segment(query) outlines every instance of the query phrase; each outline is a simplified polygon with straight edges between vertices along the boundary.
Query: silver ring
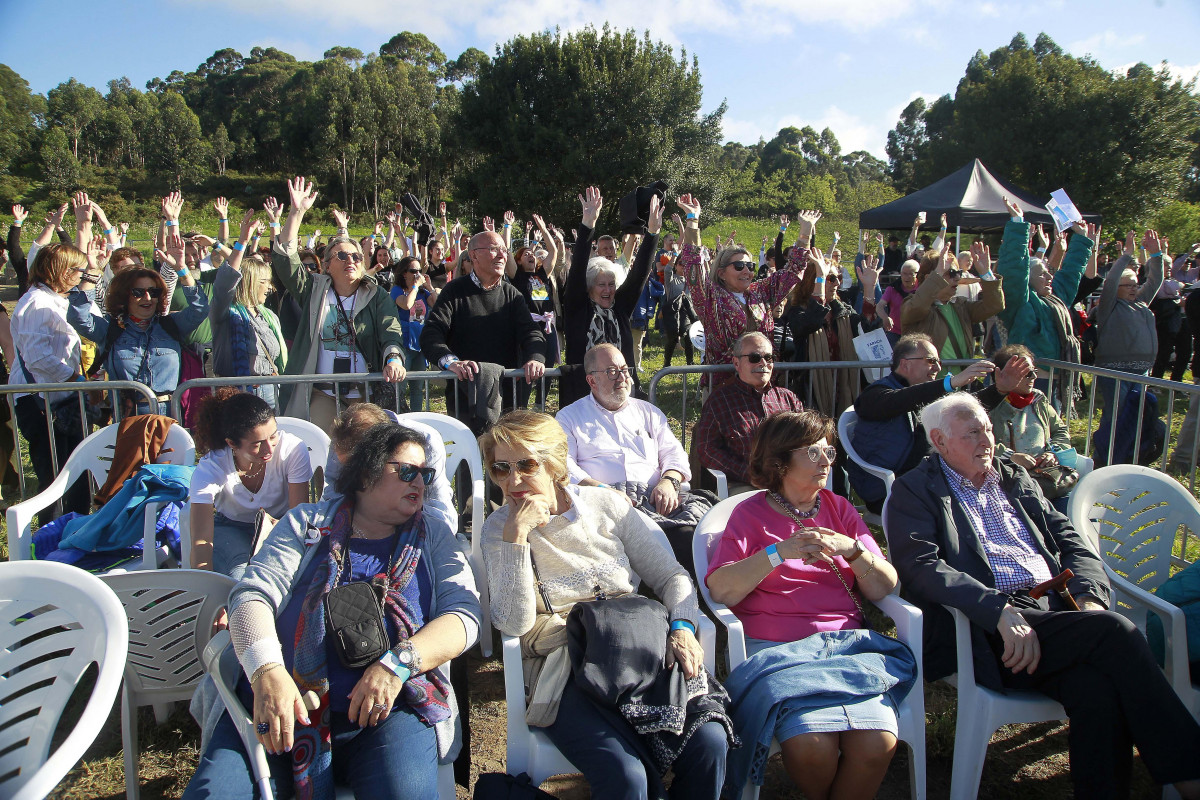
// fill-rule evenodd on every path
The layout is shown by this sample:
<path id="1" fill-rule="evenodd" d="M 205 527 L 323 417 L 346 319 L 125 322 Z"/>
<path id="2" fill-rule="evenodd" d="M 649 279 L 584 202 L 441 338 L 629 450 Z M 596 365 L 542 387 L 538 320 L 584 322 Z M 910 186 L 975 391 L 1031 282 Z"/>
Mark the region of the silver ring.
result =
<path id="1" fill-rule="evenodd" d="M 385 704 L 381 703 L 375 703 L 373 706 L 373 710 L 377 710 L 379 711 L 386 710 L 390 707 Z"/>
<path id="2" fill-rule="evenodd" d="M 256 730 L 258 734 L 265 734 L 269 733 L 270 728 L 270 724 L 267 722 L 259 722 L 256 726 Z"/>

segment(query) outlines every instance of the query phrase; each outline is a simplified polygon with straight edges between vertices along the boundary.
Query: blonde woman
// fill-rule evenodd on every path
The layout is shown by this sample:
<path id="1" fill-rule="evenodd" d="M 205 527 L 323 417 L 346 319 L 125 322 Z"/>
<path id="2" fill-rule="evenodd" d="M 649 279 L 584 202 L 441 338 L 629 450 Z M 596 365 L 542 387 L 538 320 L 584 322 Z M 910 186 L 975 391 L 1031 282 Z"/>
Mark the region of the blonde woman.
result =
<path id="1" fill-rule="evenodd" d="M 249 209 L 242 222 L 240 236 L 230 255 L 218 269 L 209 310 L 212 331 L 213 363 L 214 374 L 219 377 L 272 376 L 281 374 L 286 366 L 288 352 L 278 317 L 265 303 L 273 288 L 271 269 L 257 253 L 244 258 L 245 249 L 259 231 L 260 223 L 254 219 L 254 210 Z M 267 402 L 272 408 L 276 407 L 277 386 L 269 383 L 247 385 L 247 389 Z"/>

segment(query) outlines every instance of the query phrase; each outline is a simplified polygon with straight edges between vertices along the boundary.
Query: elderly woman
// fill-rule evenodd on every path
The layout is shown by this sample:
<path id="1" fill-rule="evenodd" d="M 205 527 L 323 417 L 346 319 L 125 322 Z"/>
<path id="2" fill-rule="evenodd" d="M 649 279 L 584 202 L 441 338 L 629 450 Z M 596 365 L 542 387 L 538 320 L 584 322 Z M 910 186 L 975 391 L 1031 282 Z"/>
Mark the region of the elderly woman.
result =
<path id="1" fill-rule="evenodd" d="M 335 782 L 349 785 L 358 798 L 436 798 L 437 764 L 452 761 L 460 744 L 456 702 L 449 682 L 449 661 L 470 646 L 478 636 L 479 606 L 472 573 L 456 537 L 439 522 L 423 515 L 422 498 L 431 475 L 420 434 L 388 422 L 373 429 L 354 450 L 338 480 L 342 499 L 296 508 L 272 528 L 230 599 L 230 633 L 245 675 L 237 689 L 252 705 L 259 740 L 265 746 L 277 795 L 332 799 Z M 246 754 L 232 721 L 221 719 L 184 796 L 188 798 L 253 798 L 256 793 Z"/>
<path id="2" fill-rule="evenodd" d="M 694 587 L 653 526 L 614 491 L 568 484 L 566 435 L 551 416 L 527 411 L 512 411 L 479 440 L 493 480 L 502 487 L 506 504 L 489 516 L 483 528 L 483 553 L 489 579 L 493 623 L 506 635 L 521 637 L 527 688 L 527 722 L 539 728 L 587 778 L 594 798 L 641 798 L 661 796 L 662 765 L 653 759 L 646 742 L 623 716 L 583 692 L 567 658 L 566 618 L 586 601 L 635 593 L 640 576 L 663 602 L 669 624 L 663 622 L 666 670 L 681 669 L 688 679 L 702 674 L 703 654 L 694 634 L 698 611 Z M 714 720 L 684 729 L 690 734 L 674 759 L 675 778 L 669 795 L 676 798 L 718 798 L 723 780 L 727 743 L 726 730 Z"/>
<path id="3" fill-rule="evenodd" d="M 865 623 L 854 589 L 874 601 L 892 592 L 898 580 L 856 510 L 848 501 L 823 488 L 835 457 L 835 422 L 813 411 L 785 412 L 766 418 L 755 437 L 749 468 L 753 484 L 767 490 L 737 505 L 711 557 L 706 580 L 714 600 L 729 606 L 744 625 L 749 658 L 727 681 L 736 703 L 739 682 L 764 659 L 825 658 L 849 641 L 856 641 Z M 734 786 L 750 774 L 755 742 L 779 740 L 787 773 L 807 797 L 873 798 L 897 746 L 896 706 L 906 689 L 898 684 L 896 692 L 879 693 L 847 675 L 831 700 L 820 702 L 786 701 L 771 730 L 746 729 L 743 708 L 734 711 L 745 744 L 737 762 L 731 756 L 730 779 Z"/>
<path id="4" fill-rule="evenodd" d="M 243 259 L 246 248 L 260 226 L 249 209 L 242 222 L 239 240 L 232 248 L 232 253 L 217 270 L 209 313 L 213 335 L 213 371 L 217 377 L 276 376 L 285 370 L 288 353 L 279 318 L 265 303 L 273 288 L 271 270 L 264 260 L 256 254 Z M 273 409 L 276 405 L 276 386 L 269 383 L 249 384 L 248 390 L 264 399 Z"/>
<path id="5" fill-rule="evenodd" d="M 89 291 L 96 284 L 86 275 L 69 297 L 68 320 L 81 336 L 97 344 L 97 359 L 102 359 L 110 380 L 138 381 L 151 387 L 159 401 L 153 409 L 137 395 L 122 395 L 122 414 L 163 413 L 180 381 L 182 352 L 181 340 L 200 326 L 208 317 L 208 298 L 181 267 L 179 277 L 189 283 L 181 288 L 188 304 L 184 310 L 168 315 L 170 299 L 167 285 L 159 271 L 136 267 L 121 271 L 111 280 L 104 298 L 105 311 L 101 313 Z M 156 257 L 174 266 L 183 262 L 183 241 L 176 236 L 170 236 L 165 251 L 156 251 Z"/>
<path id="6" fill-rule="evenodd" d="M 758 263 L 743 246 L 730 246 L 722 249 L 713 263 L 711 273 L 703 274 L 699 230 L 700 202 L 688 194 L 679 198 L 678 205 L 687 214 L 683 224 L 683 249 L 679 259 L 687 275 L 690 298 L 705 331 L 704 364 L 730 364 L 732 345 L 744 333 L 757 329 L 771 339 L 774 328 L 772 310 L 782 302 L 799 279 L 808 261 L 810 240 L 821 212 L 804 211 L 799 214 L 800 230 L 797 244 L 790 250 L 785 268 L 759 281 L 753 280 Z"/>
<path id="7" fill-rule="evenodd" d="M 342 229 L 324 246 L 322 273 L 312 275 L 301 263 L 297 247 L 297 234 L 305 213 L 312 207 L 317 195 L 315 188 L 301 176 L 288 183 L 291 205 L 288 216 L 272 252 L 272 269 L 282 284 L 304 308 L 305 316 L 296 334 L 287 366 L 287 374 L 345 375 L 382 372 L 386 382 L 399 382 L 405 377 L 402 331 L 390 294 L 364 273 L 363 254 L 358 244 Z M 307 418 L 328 432 L 337 413 L 339 398 L 344 405 L 365 400 L 363 384 L 340 383 L 336 400 L 334 383 L 329 382 L 298 390 L 285 386 L 280 396 L 286 415 Z"/>
<path id="8" fill-rule="evenodd" d="M 903 334 L 903 328 L 901 320 L 901 309 L 905 299 L 915 292 L 918 284 L 918 276 L 920 269 L 920 264 L 916 260 L 908 259 L 902 263 L 900 270 L 900 283 L 896 285 L 890 285 L 885 289 L 881 300 L 877 305 L 877 313 L 882 317 L 887 317 L 891 326 L 888 330 L 889 338 L 893 346 Z"/>
<path id="9" fill-rule="evenodd" d="M 1156 321 L 1149 306 L 1164 281 L 1163 255 L 1167 248 L 1167 241 L 1152 230 L 1146 230 L 1141 244 L 1149 257 L 1145 265 L 1145 282 L 1139 286 L 1135 258 L 1135 232 L 1129 231 L 1123 253 L 1106 274 L 1096 311 L 1097 341 L 1095 352 L 1095 366 L 1140 375 L 1147 375 L 1155 360 L 1158 348 Z M 1126 395 L 1133 385 L 1113 378 L 1097 377 L 1098 386 L 1103 405 L 1101 420 L 1095 432 L 1095 467 L 1107 466 L 1110 433 Z M 1136 426 L 1136 420 L 1130 420 L 1128 424 Z"/>
<path id="10" fill-rule="evenodd" d="M 190 513 L 192 546 L 191 568 L 212 569 L 239 580 L 250 557 L 256 516 L 261 508 L 275 519 L 307 500 L 313 471 L 306 446 L 298 437 L 278 429 L 273 408 L 257 396 L 224 386 L 201 400 L 195 432 L 196 445 L 201 457 L 191 478 Z"/>
<path id="11" fill-rule="evenodd" d="M 584 195 L 579 196 L 583 211 L 581 223 L 577 230 L 570 267 L 563 294 L 566 348 L 564 365 L 582 365 L 585 353 L 597 344 L 610 343 L 622 351 L 628 364 L 637 364 L 630 319 L 649 277 L 661 225 L 663 209 L 656 195 L 651 200 L 646 232 L 629 273 L 622 281 L 617 278 L 624 271 L 607 258 L 590 256 L 591 241 L 604 200 L 597 187 L 588 187 Z M 582 369 L 577 369 L 560 384 L 560 406 L 564 407 L 588 394 L 588 387 Z M 633 373 L 635 392 L 641 386 Z"/>

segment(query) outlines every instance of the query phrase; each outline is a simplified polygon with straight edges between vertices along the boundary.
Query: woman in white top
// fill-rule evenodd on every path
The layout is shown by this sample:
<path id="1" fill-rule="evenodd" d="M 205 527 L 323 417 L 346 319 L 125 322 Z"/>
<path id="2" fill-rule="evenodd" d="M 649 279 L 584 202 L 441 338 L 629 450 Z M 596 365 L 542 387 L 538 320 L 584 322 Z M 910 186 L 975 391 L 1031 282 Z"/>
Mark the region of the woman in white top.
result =
<path id="1" fill-rule="evenodd" d="M 15 353 L 10 380 L 11 384 L 56 383 L 70 382 L 81 378 L 81 339 L 67 320 L 68 294 L 79 282 L 94 257 L 70 245 L 56 243 L 43 245 L 37 252 L 30 274 L 31 288 L 17 303 L 11 322 L 11 332 Z M 34 470 L 44 490 L 85 435 L 79 423 L 55 432 L 55 461 L 50 448 L 51 421 L 47 420 L 44 401 L 40 393 L 18 395 L 15 405 L 17 425 L 26 442 Z M 64 496 L 64 510 L 87 514 L 90 501 L 87 480 L 78 480 Z M 51 394 L 48 399 L 53 403 L 63 398 L 75 399 L 73 395 Z M 91 272 L 99 271 L 93 262 Z"/>
<path id="2" fill-rule="evenodd" d="M 250 557 L 255 517 L 261 508 L 277 519 L 296 506 L 307 501 L 310 481 L 313 473 L 306 444 L 293 435 L 278 429 L 272 408 L 258 396 L 224 387 L 202 401 L 196 432 L 197 450 L 203 453 L 191 480 L 191 567 L 197 569 L 213 569 L 240 580 Z"/>

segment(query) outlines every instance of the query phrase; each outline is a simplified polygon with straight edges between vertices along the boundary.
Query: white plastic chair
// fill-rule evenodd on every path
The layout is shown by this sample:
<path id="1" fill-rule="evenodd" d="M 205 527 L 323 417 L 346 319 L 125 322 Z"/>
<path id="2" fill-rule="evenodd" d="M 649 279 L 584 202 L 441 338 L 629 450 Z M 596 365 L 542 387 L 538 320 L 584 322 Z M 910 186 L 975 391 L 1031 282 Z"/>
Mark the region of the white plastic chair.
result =
<path id="1" fill-rule="evenodd" d="M 115 594 L 96 577 L 70 565 L 41 561 L 0 563 L 0 699 L 0 795 L 11 800 L 39 800 L 49 794 L 88 749 L 107 720 L 120 686 L 128 643 L 125 614 Z M 80 678 L 93 662 L 99 666 L 94 685 L 76 725 L 51 755 L 51 740 Z"/>
<path id="2" fill-rule="evenodd" d="M 36 515 L 60 501 L 69 487 L 86 472 L 91 474 L 98 488 L 105 483 L 114 453 L 119 424 L 112 424 L 89 434 L 71 454 L 63 468 L 49 486 L 31 498 L 8 508 L 6 515 L 7 528 L 9 535 L 9 558 L 13 561 L 32 558 L 32 523 Z M 158 513 L 163 504 L 154 502 L 146 507 L 142 563 L 126 565 L 130 569 L 155 569 L 168 559 L 167 549 L 154 547 Z M 173 451 L 165 454 L 161 463 L 192 466 L 195 462 L 195 445 L 188 431 L 180 423 L 170 426 L 164 447 Z"/>
<path id="3" fill-rule="evenodd" d="M 213 636 L 202 651 L 201 658 L 203 669 L 211 677 L 248 754 L 252 772 L 259 791 L 259 800 L 274 800 L 270 782 L 270 771 L 265 749 L 257 740 L 253 720 L 238 697 L 235 689 L 241 670 L 227 630 L 222 630 Z M 456 794 L 453 764 L 443 764 L 438 767 L 437 779 L 439 800 L 455 800 Z M 354 800 L 354 795 L 348 787 L 336 786 L 337 800 Z"/>
<path id="4" fill-rule="evenodd" d="M 869 463 L 858 454 L 853 445 L 853 436 L 858 420 L 853 404 L 844 410 L 838 419 L 838 436 L 839 444 L 845 452 L 848 458 L 869 474 L 884 482 L 885 492 L 885 502 L 890 493 L 895 476 L 891 470 Z M 882 525 L 881 515 L 865 512 L 862 516 L 867 522 L 878 525 Z"/>
<path id="5" fill-rule="evenodd" d="M 537 786 L 554 775 L 576 773 L 580 772 L 557 748 L 540 729 L 528 727 L 525 720 L 526 714 L 525 690 L 520 641 L 518 637 L 502 635 L 502 648 L 507 714 L 507 737 L 506 770 L 510 775 L 529 774 L 533 785 Z M 698 626 L 697 637 L 704 652 L 705 667 L 711 674 L 715 674 L 716 629 L 711 621 L 701 613 Z M 672 552 L 669 540 L 657 525 L 651 524 L 657 532 L 660 543 L 668 552 Z M 635 573 L 634 585 L 641 582 Z"/>
<path id="6" fill-rule="evenodd" d="M 890 595 L 873 604 L 894 621 L 898 638 L 912 650 L 917 666 L 917 676 L 914 686 L 897 710 L 899 739 L 910 747 L 910 795 L 917 800 L 924 800 L 926 793 L 925 725 L 922 660 L 922 612 L 896 595 Z M 763 492 L 749 494 L 736 496 L 719 503 L 707 512 L 696 528 L 692 544 L 695 567 L 700 584 L 699 589 L 705 603 L 727 630 L 728 666 L 731 671 L 748 658 L 742 622 L 724 605 L 714 600 L 703 577 L 708 571 L 709 557 L 727 526 L 732 512 L 737 505 Z M 760 788 L 749 781 L 742 793 L 743 800 L 756 800 Z M 780 751 L 779 741 L 772 740 L 770 755 Z"/>
<path id="7" fill-rule="evenodd" d="M 481 629 L 479 644 L 483 657 L 490 657 L 493 652 L 491 630 L 490 597 L 481 546 L 481 532 L 484 524 L 485 498 L 484 466 L 476 437 L 465 424 L 453 417 L 435 412 L 411 412 L 400 416 L 401 420 L 410 420 L 422 423 L 436 430 L 442 437 L 445 446 L 447 479 L 453 479 L 460 465 L 465 462 L 471 477 L 471 494 L 472 532 L 469 559 L 479 593 L 482 612 Z"/>
<path id="8" fill-rule="evenodd" d="M 705 331 L 702 323 L 698 320 L 691 323 L 686 334 L 691 341 L 694 348 L 702 357 L 705 350 Z"/>
<path id="9" fill-rule="evenodd" d="M 236 581 L 222 574 L 203 570 L 172 570 L 168 571 L 144 571 L 106 576 L 102 579 L 116 594 L 123 605 L 129 628 L 129 652 L 125 667 L 122 694 L 122 733 L 127 798 L 137 800 L 139 793 L 138 768 L 138 729 L 137 710 L 140 706 L 161 704 L 190 699 L 204 674 L 199 655 L 211 637 L 213 627 Z"/>
<path id="10" fill-rule="evenodd" d="M 276 421 L 278 429 L 289 433 L 302 440 L 308 449 L 313 475 L 316 476 L 318 469 L 324 470 L 328 460 L 330 444 L 330 438 L 326 432 L 310 421 L 298 418 L 285 416 L 277 416 Z M 324 486 L 317 486 L 318 497 Z"/>
<path id="11" fill-rule="evenodd" d="M 1112 609 L 1129 618 L 1144 634 L 1149 613 L 1155 613 L 1163 623 L 1165 646 L 1165 674 L 1178 695 L 1200 720 L 1200 686 L 1191 683 L 1186 624 L 1182 610 L 1152 593 L 1171 576 L 1172 550 L 1180 525 L 1200 536 L 1200 503 L 1174 478 L 1146 467 L 1122 464 L 1104 467 L 1082 477 L 1070 496 L 1069 516 L 1075 529 L 1081 533 L 1102 559 L 1115 597 Z"/>
<path id="12" fill-rule="evenodd" d="M 962 611 L 945 605 L 955 621 L 957 673 L 945 679 L 957 688 L 956 730 L 950 794 L 951 800 L 973 800 L 977 795 L 987 748 L 993 733 L 1003 725 L 1014 723 L 1033 723 L 1066 719 L 1066 713 L 1061 704 L 1037 692 L 1008 691 L 1003 694 L 976 684 L 971 640 L 971 622 Z M 882 508 L 883 530 L 891 548 L 886 522 L 889 497 Z"/>

